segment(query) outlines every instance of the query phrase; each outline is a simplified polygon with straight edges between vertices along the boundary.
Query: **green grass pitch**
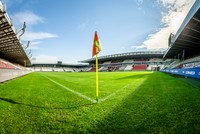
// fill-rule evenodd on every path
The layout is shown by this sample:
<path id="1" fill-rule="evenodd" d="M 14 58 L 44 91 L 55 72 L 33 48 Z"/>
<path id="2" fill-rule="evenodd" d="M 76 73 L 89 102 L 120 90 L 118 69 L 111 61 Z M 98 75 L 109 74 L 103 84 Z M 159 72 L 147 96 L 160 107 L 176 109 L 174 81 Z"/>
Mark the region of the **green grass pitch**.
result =
<path id="1" fill-rule="evenodd" d="M 194 87 L 179 79 L 160 72 L 99 72 L 99 102 L 95 104 L 95 73 L 70 73 L 48 72 L 40 72 L 36 73 L 32 73 L 26 76 L 1 84 L 0 85 L 0 133 L 104 133 L 200 133 L 200 90 L 198 87 Z"/>

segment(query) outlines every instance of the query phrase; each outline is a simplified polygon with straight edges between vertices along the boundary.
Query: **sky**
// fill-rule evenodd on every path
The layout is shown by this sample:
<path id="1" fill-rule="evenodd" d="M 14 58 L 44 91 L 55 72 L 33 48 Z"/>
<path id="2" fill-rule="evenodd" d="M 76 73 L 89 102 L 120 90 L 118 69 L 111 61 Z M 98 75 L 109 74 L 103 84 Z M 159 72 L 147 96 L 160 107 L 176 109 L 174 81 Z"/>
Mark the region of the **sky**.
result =
<path id="1" fill-rule="evenodd" d="M 196 0 L 2 0 L 6 5 L 8 15 L 10 16 L 16 29 L 20 30 L 25 20 L 26 24 L 26 32 L 21 38 L 23 45 L 26 46 L 27 42 L 30 41 L 30 45 L 27 49 L 28 53 L 30 50 L 32 54 L 31 63 L 57 63 L 57 61 L 61 61 L 66 64 L 76 64 L 84 60 L 92 58 L 92 49 L 95 31 L 97 31 L 100 39 L 103 50 L 100 52 L 99 56 L 103 56 L 113 54 L 139 51 L 160 50 L 166 50 L 168 45 L 168 38 L 171 33 L 175 34 L 182 23 L 185 17 Z"/>

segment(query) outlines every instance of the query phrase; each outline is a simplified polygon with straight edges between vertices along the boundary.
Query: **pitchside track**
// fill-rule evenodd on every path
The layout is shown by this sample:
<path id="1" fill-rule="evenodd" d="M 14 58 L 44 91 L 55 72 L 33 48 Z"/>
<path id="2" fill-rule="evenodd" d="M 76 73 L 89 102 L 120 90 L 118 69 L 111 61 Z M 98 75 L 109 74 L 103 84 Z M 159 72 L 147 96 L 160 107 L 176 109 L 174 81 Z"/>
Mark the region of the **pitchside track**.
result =
<path id="1" fill-rule="evenodd" d="M 179 79 L 160 72 L 105 72 L 99 73 L 99 103 L 97 104 L 95 100 L 95 73 L 68 73 L 49 72 L 45 73 L 33 73 L 23 77 L 4 83 L 0 85 L 0 133 L 135 133 L 200 133 L 200 89 Z"/>

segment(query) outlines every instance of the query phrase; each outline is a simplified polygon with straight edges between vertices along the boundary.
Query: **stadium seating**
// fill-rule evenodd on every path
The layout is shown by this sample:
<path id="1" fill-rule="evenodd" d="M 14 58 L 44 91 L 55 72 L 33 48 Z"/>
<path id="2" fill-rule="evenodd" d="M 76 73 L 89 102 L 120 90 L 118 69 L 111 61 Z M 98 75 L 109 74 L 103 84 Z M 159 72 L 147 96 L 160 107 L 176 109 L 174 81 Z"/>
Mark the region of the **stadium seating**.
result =
<path id="1" fill-rule="evenodd" d="M 89 70 L 91 72 L 95 72 L 96 70 L 96 68 L 94 67 Z"/>
<path id="2" fill-rule="evenodd" d="M 98 70 L 101 71 L 104 67 L 105 66 L 101 66 Z"/>
<path id="3" fill-rule="evenodd" d="M 143 62 L 144 61 L 148 61 L 148 59 L 136 59 L 133 61 Z"/>
<path id="4" fill-rule="evenodd" d="M 58 72 L 64 72 L 63 68 L 59 67 L 57 68 L 53 68 L 53 71 Z"/>
<path id="5" fill-rule="evenodd" d="M 118 70 L 120 71 L 124 71 L 127 66 L 125 65 L 121 66 Z"/>
<path id="6" fill-rule="evenodd" d="M 191 58 L 190 58 L 186 60 L 180 62 L 174 65 L 175 67 L 180 68 L 182 65 L 182 68 L 192 68 L 199 67 L 200 65 L 199 66 L 200 62 L 200 56 L 196 56 Z"/>
<path id="7" fill-rule="evenodd" d="M 134 65 L 132 66 L 132 70 L 146 70 L 147 69 L 147 65 L 145 64 L 137 64 L 139 65 Z"/>
<path id="8" fill-rule="evenodd" d="M 119 70 L 119 67 L 108 67 L 108 71 L 115 71 Z"/>
<path id="9" fill-rule="evenodd" d="M 127 65 L 124 70 L 124 71 L 128 71 L 132 70 L 132 65 Z"/>
<path id="10" fill-rule="evenodd" d="M 107 61 L 102 64 L 110 64 L 111 62 L 112 61 Z"/>
<path id="11" fill-rule="evenodd" d="M 7 61 L 0 59 L 0 68 L 9 69 L 19 69 L 19 68 L 12 64 Z"/>
<path id="12" fill-rule="evenodd" d="M 91 67 L 87 67 L 82 70 L 88 72 L 91 70 Z"/>
<path id="13" fill-rule="evenodd" d="M 51 67 L 42 67 L 42 71 L 46 72 L 53 71 L 53 68 Z"/>
<path id="14" fill-rule="evenodd" d="M 34 67 L 34 71 L 37 71 L 35 72 L 40 71 L 42 70 L 41 67 Z"/>
<path id="15" fill-rule="evenodd" d="M 163 62 L 163 59 L 155 58 L 151 58 L 150 57 L 149 62 Z"/>
<path id="16" fill-rule="evenodd" d="M 108 71 L 108 66 L 104 66 L 100 68 L 102 69 L 99 71 Z"/>
<path id="17" fill-rule="evenodd" d="M 178 59 L 174 59 L 170 65 L 169 64 L 168 68 L 174 68 L 178 66 L 180 62 L 180 60 Z"/>
<path id="18" fill-rule="evenodd" d="M 133 63 L 133 59 L 127 59 L 128 60 L 125 60 L 121 63 Z"/>

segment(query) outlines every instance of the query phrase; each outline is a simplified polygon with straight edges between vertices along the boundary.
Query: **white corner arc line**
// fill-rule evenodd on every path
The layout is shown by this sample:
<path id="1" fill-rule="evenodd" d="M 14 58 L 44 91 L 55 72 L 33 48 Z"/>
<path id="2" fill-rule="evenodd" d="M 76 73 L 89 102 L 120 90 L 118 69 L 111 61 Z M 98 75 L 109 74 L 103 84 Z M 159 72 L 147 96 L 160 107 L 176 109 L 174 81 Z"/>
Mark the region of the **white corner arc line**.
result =
<path id="1" fill-rule="evenodd" d="M 46 76 L 42 75 L 40 75 L 48 79 L 54 83 L 67 90 L 68 91 L 69 91 L 81 97 L 90 101 L 94 103 L 96 103 L 96 100 L 93 99 L 80 93 L 73 90 L 57 82 Z"/>
<path id="2" fill-rule="evenodd" d="M 113 96 L 117 95 L 115 94 L 117 93 L 124 89 L 128 87 L 134 83 L 140 80 L 136 80 L 136 81 L 130 83 L 119 89 L 115 92 L 109 95 L 108 96 L 101 99 L 100 98 L 100 102 L 104 101 L 112 97 Z M 138 85 L 136 87 L 134 91 L 140 86 L 143 82 Z"/>

